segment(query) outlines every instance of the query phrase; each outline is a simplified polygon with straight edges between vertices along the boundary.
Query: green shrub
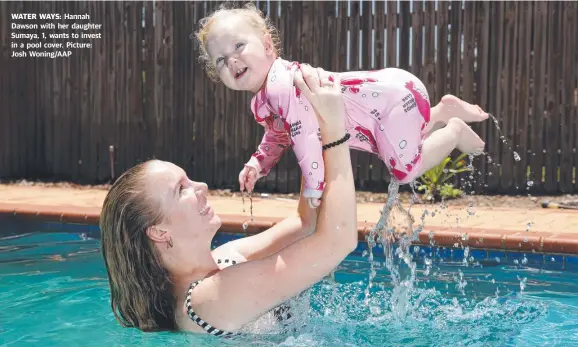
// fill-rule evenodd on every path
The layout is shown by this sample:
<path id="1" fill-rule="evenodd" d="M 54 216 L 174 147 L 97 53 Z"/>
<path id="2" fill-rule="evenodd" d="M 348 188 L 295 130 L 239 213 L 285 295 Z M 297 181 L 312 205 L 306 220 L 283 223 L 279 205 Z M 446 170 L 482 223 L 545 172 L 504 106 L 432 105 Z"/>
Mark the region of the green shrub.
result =
<path id="1" fill-rule="evenodd" d="M 445 158 L 441 163 L 424 173 L 419 179 L 421 184 L 417 188 L 417 190 L 423 192 L 426 200 L 433 202 L 439 202 L 443 200 L 458 198 L 463 195 L 463 191 L 446 182 L 455 175 L 462 172 L 472 171 L 473 169 L 467 166 L 465 158 L 467 154 L 463 153 L 453 160 L 449 157 Z"/>

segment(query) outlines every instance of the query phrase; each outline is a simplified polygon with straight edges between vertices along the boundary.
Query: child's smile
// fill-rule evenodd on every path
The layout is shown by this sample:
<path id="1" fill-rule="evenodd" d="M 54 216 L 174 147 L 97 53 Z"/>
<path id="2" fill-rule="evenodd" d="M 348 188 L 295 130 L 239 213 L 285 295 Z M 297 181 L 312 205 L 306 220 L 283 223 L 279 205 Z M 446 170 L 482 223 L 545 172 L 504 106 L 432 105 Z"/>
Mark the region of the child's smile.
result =
<path id="1" fill-rule="evenodd" d="M 235 73 L 235 79 L 239 79 L 244 75 L 248 68 L 247 67 L 238 69 L 237 70 Z"/>

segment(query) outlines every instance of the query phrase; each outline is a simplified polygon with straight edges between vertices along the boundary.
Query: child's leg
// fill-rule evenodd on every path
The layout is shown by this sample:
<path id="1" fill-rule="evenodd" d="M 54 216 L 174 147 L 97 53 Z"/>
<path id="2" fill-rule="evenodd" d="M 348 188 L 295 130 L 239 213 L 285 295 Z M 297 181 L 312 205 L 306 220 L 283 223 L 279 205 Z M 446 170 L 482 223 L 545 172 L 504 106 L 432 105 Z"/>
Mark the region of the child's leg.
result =
<path id="1" fill-rule="evenodd" d="M 441 102 L 436 107 L 431 108 L 425 85 L 416 77 L 405 71 L 396 69 L 388 69 L 383 72 L 393 81 L 397 81 L 402 88 L 392 88 L 388 90 L 390 102 L 400 100 L 398 104 L 388 109 L 387 114 L 382 117 L 379 126 L 374 129 L 378 150 L 389 170 L 402 185 L 410 182 L 441 162 L 456 148 L 466 153 L 476 154 L 482 152 L 485 144 L 479 137 L 463 120 L 480 121 L 489 117 L 475 106 L 449 95 L 443 97 Z M 423 137 L 427 132 L 426 121 L 429 126 L 438 123 L 447 123 L 446 127 L 432 133 L 423 142 Z"/>
<path id="2" fill-rule="evenodd" d="M 458 118 L 467 123 L 472 122 L 480 122 L 485 120 L 490 116 L 476 105 L 473 105 L 454 96 L 449 94 L 442 97 L 441 101 L 431 109 L 429 125 L 424 129 L 428 134 L 444 126 L 452 118 Z"/>
<path id="3" fill-rule="evenodd" d="M 460 118 L 452 118 L 447 121 L 447 126 L 432 133 L 424 142 L 422 147 L 421 164 L 418 171 L 417 176 L 421 176 L 427 171 L 440 163 L 456 148 L 465 153 L 477 155 L 482 153 L 485 144 L 479 136 Z"/>

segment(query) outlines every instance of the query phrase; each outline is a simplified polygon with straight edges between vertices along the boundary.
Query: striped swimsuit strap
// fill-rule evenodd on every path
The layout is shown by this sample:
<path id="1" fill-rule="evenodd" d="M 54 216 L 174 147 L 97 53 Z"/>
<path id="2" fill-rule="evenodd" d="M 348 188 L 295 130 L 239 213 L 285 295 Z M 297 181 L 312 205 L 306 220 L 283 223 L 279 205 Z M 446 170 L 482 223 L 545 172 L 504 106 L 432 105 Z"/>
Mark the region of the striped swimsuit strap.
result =
<path id="1" fill-rule="evenodd" d="M 212 326 L 203 320 L 196 314 L 192 308 L 191 301 L 191 296 L 192 290 L 203 280 L 199 280 L 192 283 L 189 288 L 186 299 L 186 306 L 188 315 L 191 320 L 201 327 L 207 332 L 215 336 L 231 336 L 236 334 L 234 333 L 219 329 Z M 236 261 L 229 261 L 229 259 L 225 259 L 225 263 L 231 262 L 232 265 L 236 264 Z M 219 258 L 218 263 L 221 263 L 221 260 Z"/>
<path id="2" fill-rule="evenodd" d="M 192 308 L 191 301 L 191 296 L 192 290 L 203 280 L 198 280 L 191 284 L 187 293 L 186 302 L 186 306 L 188 315 L 191 320 L 201 327 L 210 334 L 217 336 L 229 336 L 236 335 L 236 333 L 230 332 L 223 330 L 217 328 L 209 324 L 203 320 L 196 314 Z M 288 304 L 283 304 L 278 307 L 274 309 L 274 316 L 278 319 L 276 320 L 280 322 L 285 319 L 291 318 L 291 308 Z M 217 263 L 219 264 L 223 263 L 228 264 L 235 265 L 236 261 L 231 261 L 228 259 L 224 259 L 224 261 L 218 258 Z"/>

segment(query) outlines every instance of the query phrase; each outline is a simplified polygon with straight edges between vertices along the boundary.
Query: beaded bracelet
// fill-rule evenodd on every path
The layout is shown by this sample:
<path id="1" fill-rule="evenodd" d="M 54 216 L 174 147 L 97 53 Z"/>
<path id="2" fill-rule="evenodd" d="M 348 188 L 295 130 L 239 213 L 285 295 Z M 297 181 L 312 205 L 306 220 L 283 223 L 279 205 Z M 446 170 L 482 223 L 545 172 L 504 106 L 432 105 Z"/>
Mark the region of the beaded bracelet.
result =
<path id="1" fill-rule="evenodd" d="M 336 141 L 322 146 L 322 150 L 326 150 L 330 148 L 341 144 L 345 142 L 350 138 L 350 134 L 348 133 L 346 133 L 342 139 Z"/>

